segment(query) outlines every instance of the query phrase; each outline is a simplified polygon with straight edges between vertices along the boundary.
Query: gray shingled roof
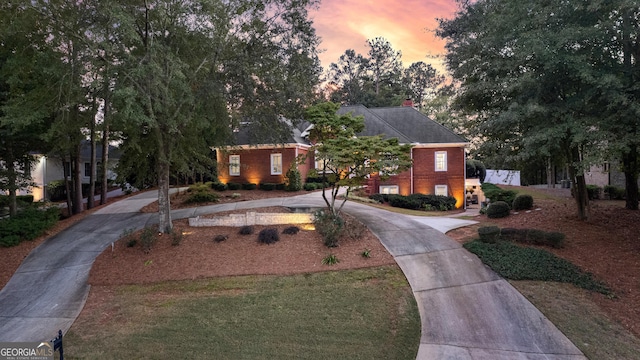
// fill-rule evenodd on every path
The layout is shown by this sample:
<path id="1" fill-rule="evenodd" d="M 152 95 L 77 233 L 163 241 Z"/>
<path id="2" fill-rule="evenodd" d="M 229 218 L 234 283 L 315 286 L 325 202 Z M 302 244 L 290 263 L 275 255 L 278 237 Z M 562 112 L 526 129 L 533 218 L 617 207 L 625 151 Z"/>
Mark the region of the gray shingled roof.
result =
<path id="1" fill-rule="evenodd" d="M 468 142 L 465 139 L 411 107 L 368 108 L 362 105 L 343 106 L 338 110 L 338 114 L 345 114 L 350 112 L 355 116 L 364 116 L 365 130 L 357 135 L 366 136 L 383 135 L 384 138 L 397 138 L 402 144 L 448 144 L 453 143 L 458 144 Z M 286 132 L 263 128 L 260 123 L 247 123 L 242 125 L 238 131 L 234 133 L 234 145 L 280 144 L 293 143 L 310 145 L 310 141 L 302 136 L 304 131 L 309 125 L 308 121 L 299 122 L 293 126 L 288 120 L 283 120 L 280 124 L 284 127 L 288 127 L 292 130 L 285 136 L 281 136 Z"/>
<path id="2" fill-rule="evenodd" d="M 265 128 L 262 124 L 248 123 L 241 125 L 237 132 L 234 132 L 234 145 L 247 145 L 270 144 L 278 145 L 283 144 L 301 144 L 310 145 L 309 141 L 301 136 L 302 130 L 297 126 L 292 126 L 289 121 L 284 120 L 280 122 L 280 126 L 287 127 L 292 131 L 287 132 L 282 129 L 277 130 L 270 128 Z"/>
<path id="3" fill-rule="evenodd" d="M 338 111 L 339 114 L 345 114 L 350 112 L 355 116 L 361 115 L 364 116 L 365 128 L 363 132 L 357 135 L 367 136 L 382 135 L 386 138 L 398 138 L 400 143 L 409 144 L 415 143 L 424 144 L 466 143 L 468 141 L 460 136 L 411 107 L 397 107 L 375 108 L 369 109 L 362 105 L 356 105 L 352 106 L 343 106 Z"/>

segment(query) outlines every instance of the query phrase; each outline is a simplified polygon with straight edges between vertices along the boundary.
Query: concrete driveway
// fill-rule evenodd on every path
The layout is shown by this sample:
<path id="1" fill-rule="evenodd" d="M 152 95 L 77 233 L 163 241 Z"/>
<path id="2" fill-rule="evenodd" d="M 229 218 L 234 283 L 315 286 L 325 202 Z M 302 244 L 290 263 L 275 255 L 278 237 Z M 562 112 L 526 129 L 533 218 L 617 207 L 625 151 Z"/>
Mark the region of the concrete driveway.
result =
<path id="1" fill-rule="evenodd" d="M 586 359 L 582 353 L 541 313 L 507 282 L 481 263 L 479 259 L 442 233 L 453 228 L 474 223 L 463 219 L 407 216 L 355 203 L 348 202 L 343 209 L 365 223 L 394 257 L 407 278 L 415 296 L 423 327 L 417 359 Z M 89 290 L 87 283 L 89 271 L 95 258 L 128 228 L 138 229 L 157 222 L 156 214 L 141 214 L 137 210 L 156 199 L 156 192 L 147 192 L 119 201 L 100 210 L 39 246 L 25 260 L 9 283 L 0 292 L 0 341 L 39 341 L 52 339 L 59 329 L 67 331 L 83 307 Z M 322 207 L 324 203 L 318 192 L 294 197 L 250 201 L 177 210 L 172 213 L 175 219 L 207 214 L 221 211 L 279 205 L 291 207 Z"/>

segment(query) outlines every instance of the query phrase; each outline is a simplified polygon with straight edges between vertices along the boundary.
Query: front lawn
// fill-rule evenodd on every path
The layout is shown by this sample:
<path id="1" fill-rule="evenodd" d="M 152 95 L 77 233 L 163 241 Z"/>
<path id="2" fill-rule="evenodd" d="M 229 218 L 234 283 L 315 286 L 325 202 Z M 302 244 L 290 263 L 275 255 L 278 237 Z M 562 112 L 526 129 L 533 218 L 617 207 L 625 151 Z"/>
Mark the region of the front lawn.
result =
<path id="1" fill-rule="evenodd" d="M 360 270 L 316 273 L 290 276 L 244 276 L 191 281 L 169 282 L 147 285 L 101 287 L 94 286 L 86 307 L 65 338 L 65 354 L 67 358 L 108 359 L 148 358 L 153 359 L 315 359 L 325 358 L 346 359 L 415 359 L 420 337 L 420 318 L 412 292 L 401 271 L 395 266 Z"/>

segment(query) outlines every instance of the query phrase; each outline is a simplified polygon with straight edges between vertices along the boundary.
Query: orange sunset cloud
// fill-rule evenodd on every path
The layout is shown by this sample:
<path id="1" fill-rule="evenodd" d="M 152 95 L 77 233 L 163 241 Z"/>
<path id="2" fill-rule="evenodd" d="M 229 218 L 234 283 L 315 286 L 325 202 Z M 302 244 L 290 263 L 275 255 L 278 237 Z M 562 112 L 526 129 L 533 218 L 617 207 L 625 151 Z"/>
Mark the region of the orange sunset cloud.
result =
<path id="1" fill-rule="evenodd" d="M 416 61 L 423 61 L 431 64 L 443 73 L 445 68 L 440 58 L 432 58 L 443 54 L 445 42 L 436 36 L 434 32 L 438 25 L 436 18 L 452 18 L 457 8 L 455 0 L 407 0 L 403 1 L 383 0 L 322 0 L 318 9 L 310 12 L 316 30 L 322 41 L 319 48 L 323 51 L 320 55 L 321 65 L 326 68 L 333 62 L 337 62 L 340 56 L 348 49 L 353 49 L 358 53 L 366 55 L 368 50 L 365 40 L 380 37 L 387 39 L 395 50 L 402 51 L 402 60 L 405 67 Z"/>

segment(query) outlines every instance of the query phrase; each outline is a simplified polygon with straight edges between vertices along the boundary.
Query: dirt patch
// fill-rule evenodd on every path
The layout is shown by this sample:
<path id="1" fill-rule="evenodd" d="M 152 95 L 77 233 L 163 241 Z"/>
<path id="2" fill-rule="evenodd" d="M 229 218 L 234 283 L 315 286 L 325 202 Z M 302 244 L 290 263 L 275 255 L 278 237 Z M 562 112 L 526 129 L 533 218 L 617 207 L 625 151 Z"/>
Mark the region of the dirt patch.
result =
<path id="1" fill-rule="evenodd" d="M 320 236 L 315 230 L 301 230 L 296 234 L 288 235 L 281 232 L 291 225 L 261 226 L 253 226 L 254 234 L 240 235 L 238 227 L 189 227 L 186 219 L 174 221 L 175 230 L 183 233 L 183 239 L 179 246 L 171 246 L 171 236 L 154 234 L 156 242 L 149 253 L 145 254 L 139 241 L 134 247 L 127 247 L 126 241 L 120 241 L 99 256 L 93 266 L 89 281 L 93 285 L 110 285 L 152 283 L 160 281 L 194 279 L 210 277 L 275 274 L 280 275 L 359 268 L 395 264 L 393 257 L 389 254 L 376 237 L 367 230 L 359 240 L 342 239 L 338 247 L 328 248 L 324 245 Z M 273 244 L 267 245 L 258 242 L 258 233 L 267 227 L 277 229 L 280 240 Z M 335 255 L 340 262 L 334 265 L 326 265 L 321 262 L 330 254 Z M 361 255 L 365 250 L 369 250 L 370 257 L 366 258 Z M 219 242 L 214 239 L 220 235 L 226 239 Z M 271 208 L 281 213 L 281 208 Z"/>

